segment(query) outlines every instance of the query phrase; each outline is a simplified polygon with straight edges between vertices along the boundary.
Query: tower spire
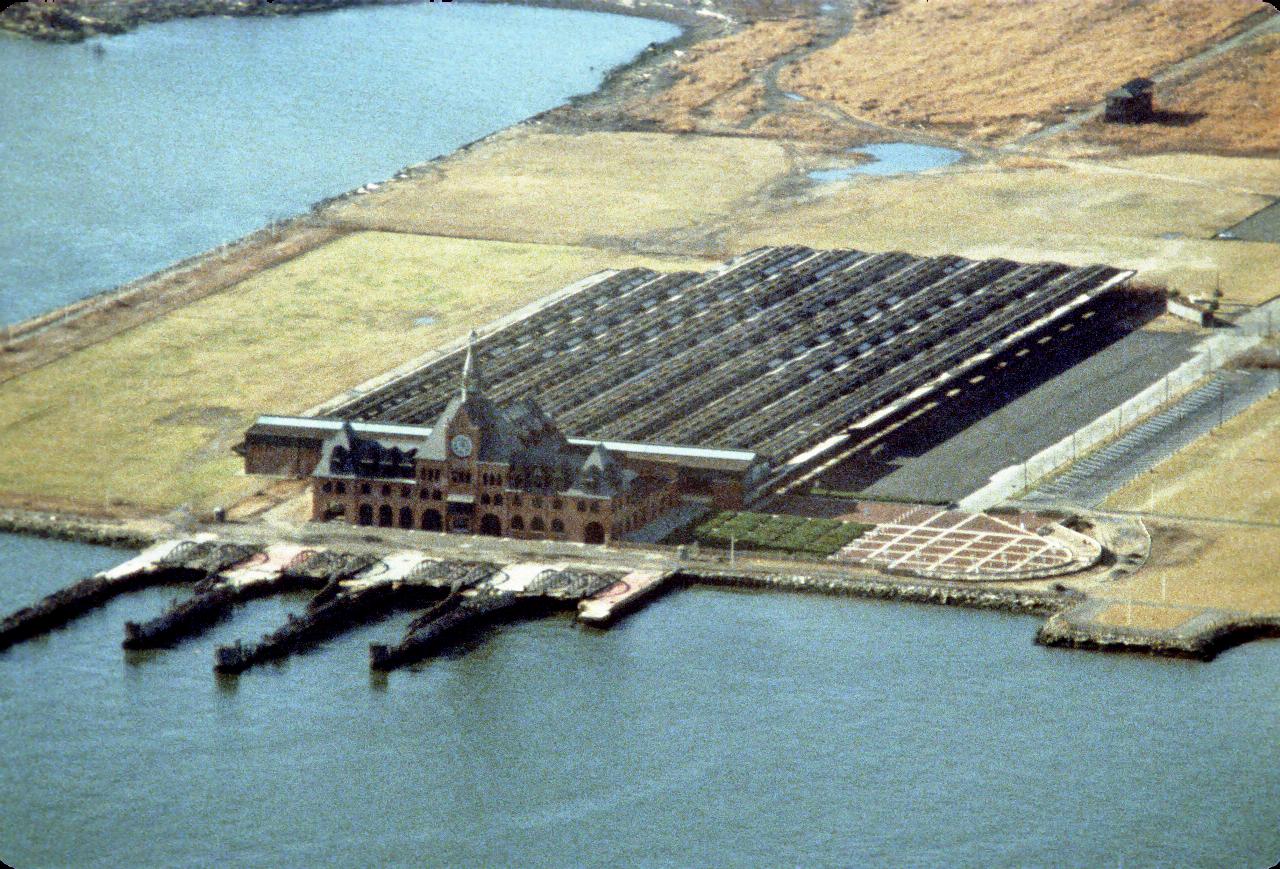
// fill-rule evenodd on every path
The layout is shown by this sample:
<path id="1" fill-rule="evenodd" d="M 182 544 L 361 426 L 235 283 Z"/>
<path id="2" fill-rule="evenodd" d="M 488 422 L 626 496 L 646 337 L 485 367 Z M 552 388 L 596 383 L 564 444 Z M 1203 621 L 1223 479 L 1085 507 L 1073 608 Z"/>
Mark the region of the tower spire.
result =
<path id="1" fill-rule="evenodd" d="M 468 338 L 467 347 L 462 372 L 461 396 L 465 400 L 469 393 L 479 394 L 484 388 L 483 380 L 474 353 L 474 346 L 478 336 L 476 330 L 472 329 Z"/>

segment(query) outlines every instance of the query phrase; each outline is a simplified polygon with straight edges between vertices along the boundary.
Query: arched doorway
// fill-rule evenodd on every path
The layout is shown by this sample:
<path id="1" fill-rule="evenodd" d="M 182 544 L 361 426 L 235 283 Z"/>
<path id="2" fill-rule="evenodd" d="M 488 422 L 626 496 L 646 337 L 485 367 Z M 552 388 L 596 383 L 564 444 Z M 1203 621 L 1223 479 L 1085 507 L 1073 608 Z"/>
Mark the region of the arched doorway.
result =
<path id="1" fill-rule="evenodd" d="M 429 509 L 422 512 L 421 529 L 429 531 L 441 531 L 443 526 L 442 517 L 439 511 L 434 509 Z"/>
<path id="2" fill-rule="evenodd" d="M 525 526 L 522 516 L 517 515 L 511 519 L 510 528 L 513 531 L 523 531 Z"/>
<path id="3" fill-rule="evenodd" d="M 383 503 L 378 510 L 378 525 L 381 527 L 391 527 L 393 523 L 393 512 L 391 506 Z"/>
<path id="4" fill-rule="evenodd" d="M 605 535 L 603 527 L 601 523 L 592 521 L 586 525 L 584 531 L 584 542 L 591 544 L 603 544 L 605 540 Z"/>
<path id="5" fill-rule="evenodd" d="M 358 524 L 364 526 L 370 526 L 373 522 L 373 510 L 371 505 L 367 504 L 361 504 L 359 508 L 358 517 Z"/>
<path id="6" fill-rule="evenodd" d="M 481 535 L 500 536 L 502 532 L 500 520 L 493 514 L 486 514 L 481 518 L 479 531 Z"/>
<path id="7" fill-rule="evenodd" d="M 535 516 L 530 525 L 530 529 L 532 532 L 541 533 L 545 532 L 545 523 L 541 517 Z"/>
<path id="8" fill-rule="evenodd" d="M 413 526 L 413 514 L 412 509 L 406 506 L 401 508 L 399 512 L 399 527 L 406 529 L 411 529 Z"/>

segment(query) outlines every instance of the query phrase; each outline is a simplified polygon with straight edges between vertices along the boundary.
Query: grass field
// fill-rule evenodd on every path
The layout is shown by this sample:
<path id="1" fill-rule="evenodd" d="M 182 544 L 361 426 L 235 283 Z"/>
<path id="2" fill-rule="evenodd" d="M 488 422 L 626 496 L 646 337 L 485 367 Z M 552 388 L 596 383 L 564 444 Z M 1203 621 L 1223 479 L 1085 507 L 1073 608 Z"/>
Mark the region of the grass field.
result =
<path id="1" fill-rule="evenodd" d="M 1079 161 L 1047 162 L 1033 169 L 1020 160 L 978 164 L 955 170 L 885 178 L 858 177 L 826 187 L 817 194 L 786 209 L 760 209 L 742 214 L 729 235 L 739 250 L 765 244 L 805 243 L 821 247 L 857 247 L 872 250 L 900 249 L 923 254 L 952 253 L 976 257 L 1002 256 L 1021 261 L 1053 259 L 1075 264 L 1100 262 L 1141 271 L 1143 279 L 1194 294 L 1208 292 L 1219 278 L 1229 300 L 1255 304 L 1278 294 L 1274 275 L 1280 272 L 1280 246 L 1211 240 L 1215 232 L 1251 214 L 1270 201 L 1266 195 L 1195 179 L 1179 180 L 1177 157 L 1163 157 L 1161 177 L 1129 167 Z M 1280 162 L 1268 160 L 1265 173 L 1276 173 Z M 1187 157 L 1196 167 L 1213 158 Z M 1234 160 L 1229 171 L 1241 171 Z M 1265 170 L 1255 169 L 1254 182 Z"/>
<path id="2" fill-rule="evenodd" d="M 866 20 L 832 47 L 813 53 L 782 72 L 779 85 L 814 99 L 831 101 L 852 115 L 899 127 L 918 124 L 946 126 L 988 140 L 1006 139 L 1062 118 L 1064 109 L 1099 103 L 1106 93 L 1134 76 L 1149 75 L 1228 35 L 1244 17 L 1267 7 L 1255 0 L 1158 0 L 1136 3 L 1125 0 L 1075 0 L 1071 3 L 1015 2 L 1008 0 L 900 0 L 887 15 Z"/>
<path id="3" fill-rule="evenodd" d="M 705 124 L 704 116 L 708 115 L 724 124 L 738 122 L 762 105 L 763 89 L 758 83 L 753 87 L 747 83 L 775 59 L 809 42 L 815 31 L 814 22 L 803 20 L 757 22 L 739 33 L 698 44 L 677 61 L 674 84 L 654 97 L 635 101 L 627 109 L 629 115 L 638 119 L 655 122 L 666 132 L 689 132 Z"/>
<path id="4" fill-rule="evenodd" d="M 1196 441 L 1110 497 L 1104 506 L 1109 508 L 1239 520 L 1280 522 L 1280 396 L 1274 395 L 1227 422 L 1223 427 Z"/>
<path id="5" fill-rule="evenodd" d="M 1129 127 L 1092 122 L 1080 131 L 1081 138 L 1134 151 L 1155 150 L 1194 149 L 1224 152 L 1273 154 L 1280 149 L 1280 33 L 1258 39 L 1218 58 L 1201 71 L 1185 80 L 1157 90 L 1158 110 L 1181 114 L 1187 122 Z"/>
<path id="6" fill-rule="evenodd" d="M 252 492 L 265 482 L 238 475 L 239 460 L 229 450 L 255 416 L 264 412 L 297 412 L 599 269 L 645 265 L 666 269 L 700 267 L 706 263 L 636 257 L 579 248 L 366 233 L 346 237 L 213 296 L 0 385 L 0 491 L 9 499 L 53 499 L 90 507 L 115 502 L 155 511 L 184 504 L 202 510 Z M 422 316 L 436 318 L 432 326 L 415 325 Z"/>
<path id="7" fill-rule="evenodd" d="M 1130 578 L 1116 582 L 1109 582 L 1090 591 L 1090 597 L 1120 601 L 1129 600 L 1186 607 L 1203 607 L 1270 615 L 1280 614 L 1280 583 L 1275 579 L 1280 565 L 1280 528 L 1252 528 L 1201 523 L 1148 522 L 1153 540 L 1151 561 Z"/>
<path id="8" fill-rule="evenodd" d="M 576 135 L 546 135 L 512 130 L 434 166 L 429 176 L 386 186 L 384 190 L 335 206 L 326 216 L 365 228 L 508 240 L 650 249 L 659 245 L 650 235 L 697 231 L 735 212 L 764 185 L 788 170 L 788 158 L 781 144 L 759 140 L 639 133 L 592 133 Z"/>

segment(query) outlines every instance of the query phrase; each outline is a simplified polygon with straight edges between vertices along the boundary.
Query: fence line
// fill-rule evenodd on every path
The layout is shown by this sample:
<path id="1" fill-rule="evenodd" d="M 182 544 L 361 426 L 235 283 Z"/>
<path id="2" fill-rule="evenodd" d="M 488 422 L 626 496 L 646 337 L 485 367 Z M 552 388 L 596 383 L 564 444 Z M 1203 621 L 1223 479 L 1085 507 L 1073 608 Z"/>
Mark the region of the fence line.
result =
<path id="1" fill-rule="evenodd" d="M 1265 336 L 1271 334 L 1272 304 L 1241 320 L 1237 328 L 1208 338 L 1197 347 L 1196 355 L 1136 395 L 1022 463 L 1005 468 L 992 476 L 988 484 L 960 501 L 960 508 L 968 510 L 984 510 L 1029 489 L 1041 480 L 1073 462 L 1083 454 L 1118 437 L 1130 426 L 1154 411 L 1181 399 L 1204 377 L 1220 368 L 1231 358 L 1260 344 Z"/>

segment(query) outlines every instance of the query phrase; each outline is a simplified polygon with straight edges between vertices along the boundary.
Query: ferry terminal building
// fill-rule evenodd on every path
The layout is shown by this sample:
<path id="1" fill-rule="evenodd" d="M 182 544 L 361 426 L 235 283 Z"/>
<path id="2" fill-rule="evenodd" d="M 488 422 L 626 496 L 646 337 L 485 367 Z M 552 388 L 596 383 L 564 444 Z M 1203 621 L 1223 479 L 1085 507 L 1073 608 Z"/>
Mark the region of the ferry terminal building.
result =
<path id="1" fill-rule="evenodd" d="M 752 452 L 567 438 L 535 401 L 526 398 L 501 408 L 488 397 L 472 349 L 468 344 L 459 389 L 431 427 L 294 417 L 262 417 L 248 431 L 242 448 L 246 473 L 310 478 L 313 521 L 341 521 L 359 525 L 604 544 L 635 532 L 691 499 L 722 510 L 740 507 L 749 488 L 766 474 L 768 466 Z"/>

